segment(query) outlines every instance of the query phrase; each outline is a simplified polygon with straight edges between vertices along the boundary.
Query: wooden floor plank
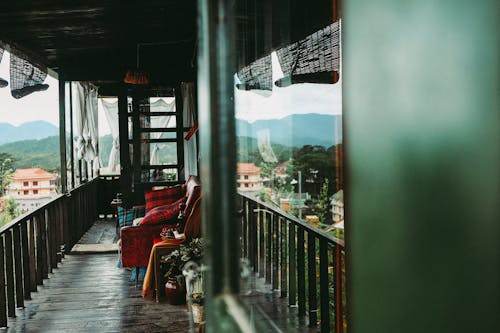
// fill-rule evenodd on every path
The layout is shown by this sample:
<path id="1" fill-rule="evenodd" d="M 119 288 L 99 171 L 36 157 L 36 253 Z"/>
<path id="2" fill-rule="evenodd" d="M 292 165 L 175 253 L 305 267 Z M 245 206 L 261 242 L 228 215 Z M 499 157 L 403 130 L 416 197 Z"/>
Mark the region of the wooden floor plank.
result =
<path id="1" fill-rule="evenodd" d="M 129 279 L 130 271 L 116 267 L 117 254 L 89 254 L 87 255 L 67 255 L 64 260 L 44 282 L 37 292 L 32 294 L 32 300 L 25 302 L 25 308 L 16 310 L 17 317 L 10 320 L 7 332 L 69 332 L 73 333 L 88 332 L 187 332 L 189 328 L 188 314 L 185 306 L 173 306 L 166 303 L 157 303 L 149 299 L 143 299 L 140 295 L 141 289 L 135 287 L 135 283 Z"/>

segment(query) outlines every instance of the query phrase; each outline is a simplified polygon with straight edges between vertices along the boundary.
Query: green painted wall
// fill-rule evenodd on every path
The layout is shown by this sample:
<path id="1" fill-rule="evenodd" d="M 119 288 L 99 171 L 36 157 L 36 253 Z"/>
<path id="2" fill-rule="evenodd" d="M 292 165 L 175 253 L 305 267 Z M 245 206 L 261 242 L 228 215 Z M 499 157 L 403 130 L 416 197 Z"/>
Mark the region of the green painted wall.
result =
<path id="1" fill-rule="evenodd" d="M 346 150 L 348 179 L 346 204 L 348 212 L 347 227 L 349 254 L 349 333 L 499 332 L 500 303 L 500 83 L 499 2 L 494 0 L 474 1 L 450 0 L 345 0 L 344 4 L 343 35 L 343 76 Z"/>

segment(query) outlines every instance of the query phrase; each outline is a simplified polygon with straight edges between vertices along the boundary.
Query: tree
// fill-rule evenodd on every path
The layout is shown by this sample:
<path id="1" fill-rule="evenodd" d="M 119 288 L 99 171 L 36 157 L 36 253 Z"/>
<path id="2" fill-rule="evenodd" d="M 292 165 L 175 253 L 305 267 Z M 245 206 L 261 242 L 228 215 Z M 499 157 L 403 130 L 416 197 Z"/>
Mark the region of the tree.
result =
<path id="1" fill-rule="evenodd" d="M 14 199 L 10 198 L 6 198 L 3 202 L 3 206 L 0 210 L 0 226 L 1 226 L 9 222 L 15 218 L 20 215 L 20 211 L 18 209 L 18 205 L 16 201 Z"/>
<path id="2" fill-rule="evenodd" d="M 328 193 L 329 186 L 329 182 L 328 178 L 325 178 L 318 197 L 316 206 L 317 212 L 320 222 L 326 224 L 328 218 L 329 212 L 330 199 Z"/>
<path id="3" fill-rule="evenodd" d="M 0 197 L 4 195 L 5 194 L 5 190 L 9 183 L 8 177 L 13 173 L 12 168 L 14 161 L 14 159 L 11 154 L 7 153 L 0 153 Z"/>

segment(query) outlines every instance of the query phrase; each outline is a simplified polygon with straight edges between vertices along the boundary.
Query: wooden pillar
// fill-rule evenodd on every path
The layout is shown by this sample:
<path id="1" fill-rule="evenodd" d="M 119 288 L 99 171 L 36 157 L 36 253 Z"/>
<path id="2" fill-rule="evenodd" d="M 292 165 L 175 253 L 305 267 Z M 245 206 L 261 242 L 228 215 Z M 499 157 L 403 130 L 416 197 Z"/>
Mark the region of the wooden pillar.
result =
<path id="1" fill-rule="evenodd" d="M 67 170 L 66 147 L 66 121 L 65 98 L 65 83 L 64 78 L 62 74 L 60 74 L 58 84 L 59 82 L 59 129 L 60 151 L 60 168 L 61 172 L 60 176 L 61 184 L 61 189 L 62 193 L 67 193 Z"/>

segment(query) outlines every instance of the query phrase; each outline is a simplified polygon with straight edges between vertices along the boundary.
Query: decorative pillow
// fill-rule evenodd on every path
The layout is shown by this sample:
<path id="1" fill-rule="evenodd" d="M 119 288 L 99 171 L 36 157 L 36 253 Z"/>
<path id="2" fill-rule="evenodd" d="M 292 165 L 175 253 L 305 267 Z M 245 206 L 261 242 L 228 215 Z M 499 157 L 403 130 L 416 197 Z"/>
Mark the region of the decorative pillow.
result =
<path id="1" fill-rule="evenodd" d="M 144 217 L 146 212 L 145 211 L 145 205 L 141 205 L 139 206 L 133 206 L 134 212 L 134 218 L 139 218 Z"/>
<path id="2" fill-rule="evenodd" d="M 182 197 L 175 202 L 167 205 L 163 205 L 152 209 L 148 212 L 146 214 L 144 218 L 139 225 L 152 224 L 160 224 L 174 219 L 178 216 L 179 210 L 179 205 L 184 202 L 185 198 L 186 197 Z M 176 222 L 178 220 L 173 220 Z"/>
<path id="3" fill-rule="evenodd" d="M 170 187 L 159 190 L 153 190 L 145 192 L 146 214 L 151 210 L 156 207 L 170 204 L 176 201 L 180 198 L 185 195 L 185 187 L 182 185 L 178 185 L 176 186 Z"/>
<path id="4" fill-rule="evenodd" d="M 126 209 L 122 207 L 118 206 L 117 209 L 119 227 L 130 226 L 131 226 L 135 217 L 135 212 L 134 208 Z"/>

